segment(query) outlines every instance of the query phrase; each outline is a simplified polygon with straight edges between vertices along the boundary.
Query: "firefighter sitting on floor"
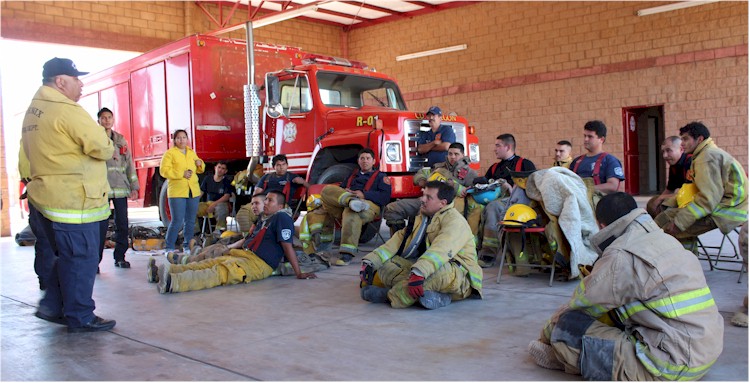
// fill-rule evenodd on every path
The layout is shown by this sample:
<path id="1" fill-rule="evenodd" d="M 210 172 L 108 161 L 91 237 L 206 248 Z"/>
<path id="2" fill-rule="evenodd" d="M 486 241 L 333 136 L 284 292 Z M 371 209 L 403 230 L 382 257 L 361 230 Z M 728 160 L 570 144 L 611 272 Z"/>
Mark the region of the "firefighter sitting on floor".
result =
<path id="1" fill-rule="evenodd" d="M 476 251 L 474 241 L 467 222 L 453 207 L 454 189 L 445 183 L 436 181 L 426 183 L 421 200 L 420 214 L 404 229 L 398 231 L 385 243 L 364 257 L 360 274 L 362 299 L 374 303 L 389 303 L 394 308 L 403 308 L 411 306 L 418 302 L 427 309 L 436 309 L 447 305 L 454 301 L 474 297 L 481 298 L 483 273 L 476 261 Z"/>
<path id="2" fill-rule="evenodd" d="M 476 239 L 483 206 L 475 201 L 471 195 L 467 195 L 468 187 L 472 186 L 474 180 L 478 175 L 470 166 L 470 160 L 464 156 L 464 146 L 460 143 L 452 143 L 448 150 L 447 161 L 435 164 L 432 169 L 423 168 L 414 175 L 414 184 L 423 187 L 428 181 L 439 180 L 444 180 L 454 187 L 455 193 L 454 206 L 467 220 Z M 392 202 L 387 205 L 383 213 L 383 217 L 391 231 L 391 235 L 397 231 L 404 228 L 406 220 L 418 214 L 421 206 L 420 198 L 408 198 Z"/>
<path id="3" fill-rule="evenodd" d="M 297 257 L 292 246 L 292 239 L 294 231 L 294 224 L 288 215 L 279 211 L 284 205 L 285 196 L 281 193 L 272 191 L 268 193 L 264 201 L 264 214 L 267 218 L 262 220 L 248 237 L 232 244 L 227 255 L 182 265 L 164 263 L 157 268 L 158 278 L 153 278 L 151 272 L 153 264 L 149 265 L 149 281 L 157 279 L 159 292 L 163 294 L 199 290 L 218 286 L 252 282 L 270 277 L 283 258 L 286 258 L 298 279 L 316 278 L 315 274 L 301 272 L 297 261 Z"/>

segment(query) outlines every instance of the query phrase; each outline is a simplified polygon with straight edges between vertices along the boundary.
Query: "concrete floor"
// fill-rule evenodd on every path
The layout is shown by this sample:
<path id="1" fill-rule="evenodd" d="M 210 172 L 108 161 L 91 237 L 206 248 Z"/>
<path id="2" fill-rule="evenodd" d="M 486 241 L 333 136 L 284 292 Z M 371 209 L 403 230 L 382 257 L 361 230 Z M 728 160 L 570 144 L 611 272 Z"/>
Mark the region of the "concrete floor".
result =
<path id="1" fill-rule="evenodd" d="M 127 258 L 133 266 L 132 270 L 114 268 L 110 249 L 106 251 L 94 293 L 98 315 L 117 320 L 117 325 L 110 333 L 68 334 L 63 327 L 33 317 L 41 293 L 33 269 L 33 247 L 18 247 L 10 237 L 0 241 L 1 258 L 0 329 L 2 344 L 0 379 L 16 381 L 35 380 L 116 381 L 141 380 L 290 380 L 411 381 L 482 380 L 505 381 L 580 380 L 580 377 L 536 367 L 525 348 L 533 340 L 554 310 L 569 299 L 578 281 L 556 282 L 548 288 L 548 274 L 538 274 L 525 278 L 504 276 L 500 284 L 495 283 L 497 269 L 484 270 L 484 300 L 466 300 L 435 311 L 418 308 L 395 310 L 384 304 L 370 304 L 359 299 L 358 287 L 359 262 L 319 272 L 317 280 L 299 280 L 289 277 L 276 277 L 250 284 L 214 288 L 206 291 L 159 295 L 154 284 L 147 283 L 145 269 L 150 253 L 128 251 Z M 747 275 L 737 284 L 738 272 L 714 270 L 703 260 L 705 275 L 725 321 L 724 352 L 703 380 L 718 381 L 748 381 L 748 329 L 731 326 L 729 321 L 747 292 Z M 718 242 L 721 237 L 711 233 L 701 238 L 705 244 Z M 151 220 L 135 216 L 130 223 Z M 721 264 L 738 270 L 738 264 Z"/>

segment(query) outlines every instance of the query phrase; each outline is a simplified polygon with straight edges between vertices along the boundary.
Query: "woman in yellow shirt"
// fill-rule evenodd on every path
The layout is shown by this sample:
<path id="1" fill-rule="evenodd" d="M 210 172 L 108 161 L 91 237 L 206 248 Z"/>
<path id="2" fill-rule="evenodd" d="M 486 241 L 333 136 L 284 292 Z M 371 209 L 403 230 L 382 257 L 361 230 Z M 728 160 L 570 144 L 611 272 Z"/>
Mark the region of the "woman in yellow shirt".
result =
<path id="1" fill-rule="evenodd" d="M 160 175 L 169 181 L 167 192 L 169 208 L 171 213 L 171 219 L 165 239 L 166 245 L 165 253 L 175 250 L 175 245 L 179 231 L 183 230 L 184 237 L 183 246 L 185 252 L 189 253 L 188 243 L 193 236 L 196 216 L 201 193 L 197 175 L 204 172 L 205 164 L 188 145 L 189 139 L 185 130 L 176 130 L 173 135 L 173 147 L 163 154 L 160 165 Z"/>

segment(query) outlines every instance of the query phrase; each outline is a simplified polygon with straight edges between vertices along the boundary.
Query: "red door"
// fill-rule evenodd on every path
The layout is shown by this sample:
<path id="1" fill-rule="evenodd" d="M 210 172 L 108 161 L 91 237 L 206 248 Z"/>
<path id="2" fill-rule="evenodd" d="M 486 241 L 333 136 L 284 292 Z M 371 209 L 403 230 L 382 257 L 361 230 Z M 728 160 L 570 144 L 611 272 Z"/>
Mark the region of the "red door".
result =
<path id="1" fill-rule="evenodd" d="M 632 195 L 636 195 L 640 193 L 639 182 L 639 159 L 638 136 L 638 129 L 637 124 L 638 116 L 635 110 L 631 110 L 623 109 L 623 117 L 622 121 L 624 137 L 624 163 L 623 163 L 625 175 L 625 192 Z"/>

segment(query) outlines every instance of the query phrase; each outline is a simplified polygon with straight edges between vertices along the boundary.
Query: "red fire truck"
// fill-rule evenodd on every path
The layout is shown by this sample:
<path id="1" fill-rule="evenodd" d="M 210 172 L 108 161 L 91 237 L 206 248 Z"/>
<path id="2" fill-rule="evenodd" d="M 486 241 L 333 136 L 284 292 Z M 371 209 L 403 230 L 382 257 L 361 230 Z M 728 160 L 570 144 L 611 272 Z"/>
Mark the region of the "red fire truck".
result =
<path id="1" fill-rule="evenodd" d="M 166 205 L 165 183 L 157 171 L 161 157 L 171 144 L 170 133 L 178 129 L 187 130 L 193 150 L 208 164 L 220 160 L 229 161 L 230 173 L 246 168 L 251 157 L 248 147 L 254 139 L 260 153 L 252 158 L 271 170 L 270 159 L 275 154 L 287 154 L 290 170 L 304 176 L 311 184 L 332 183 L 345 179 L 356 165 L 356 154 L 363 146 L 373 149 L 380 170 L 388 173 L 392 182 L 393 198 L 418 196 L 421 192 L 412 182 L 413 173 L 427 162 L 415 149 L 418 131 L 430 129 L 423 112 L 409 112 L 395 81 L 386 75 L 370 69 L 364 63 L 303 52 L 298 48 L 254 43 L 254 81 L 260 103 L 256 113 L 258 132 L 246 127 L 246 92 L 242 90 L 249 78 L 246 41 L 194 34 L 84 78 L 84 96 L 80 102 L 93 116 L 100 107 L 112 108 L 116 119 L 115 129 L 126 137 L 131 146 L 140 182 L 142 206 Z M 443 122 L 453 127 L 458 141 L 464 143 L 475 168 L 479 167 L 478 139 L 464 117 L 446 115 Z"/>

